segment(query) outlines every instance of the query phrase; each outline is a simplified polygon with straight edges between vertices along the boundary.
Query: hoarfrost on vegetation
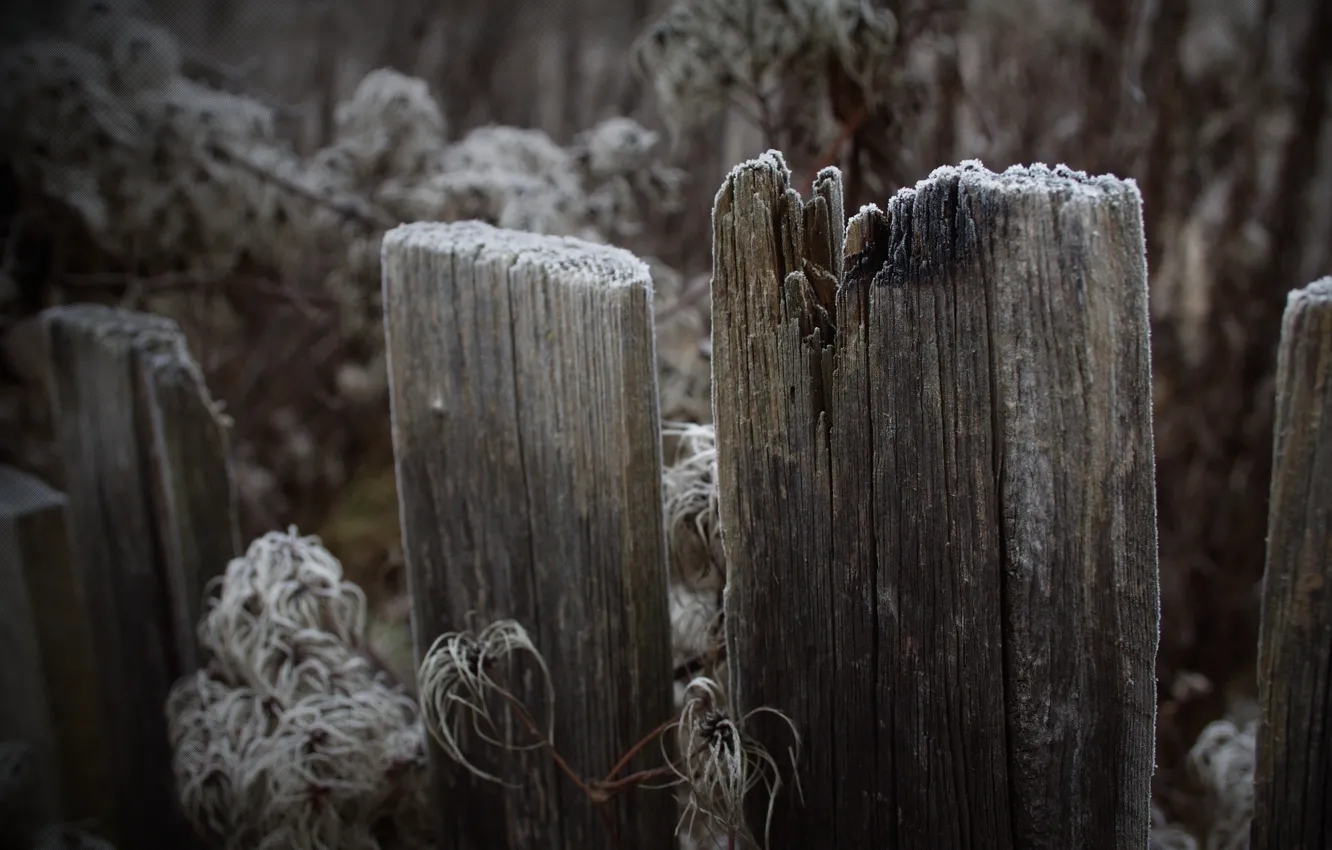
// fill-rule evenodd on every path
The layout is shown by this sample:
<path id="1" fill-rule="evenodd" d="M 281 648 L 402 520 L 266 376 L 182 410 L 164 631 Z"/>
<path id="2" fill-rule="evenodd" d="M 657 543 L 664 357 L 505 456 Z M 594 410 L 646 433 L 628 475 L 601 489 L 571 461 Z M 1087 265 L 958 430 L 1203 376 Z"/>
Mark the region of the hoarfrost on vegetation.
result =
<path id="1" fill-rule="evenodd" d="M 390 822 L 402 847 L 426 847 L 429 839 L 425 802 L 427 783 L 425 735 L 414 700 L 376 668 L 365 654 L 366 603 L 359 587 L 343 580 L 341 565 L 314 539 L 293 532 L 265 534 L 228 565 L 199 628 L 200 644 L 213 658 L 206 669 L 177 681 L 168 698 L 167 713 L 178 791 L 183 809 L 201 835 L 227 848 L 308 848 L 312 850 L 379 849 L 381 827 Z"/>
<path id="2" fill-rule="evenodd" d="M 391 177 L 403 178 L 424 175 L 434 170 L 446 140 L 446 124 L 441 110 L 425 82 L 389 69 L 378 69 L 367 74 L 358 85 L 350 100 L 339 105 L 335 112 L 335 139 L 331 147 L 314 156 L 315 163 L 342 178 L 351 186 L 366 188 Z"/>
<path id="3" fill-rule="evenodd" d="M 372 70 L 336 110 L 328 146 L 302 157 L 280 131 L 277 109 L 254 98 L 214 88 L 182 74 L 182 47 L 136 3 L 75 0 L 58 36 L 32 40 L 6 52 L 0 72 L 0 135 L 20 182 L 45 204 L 70 215 L 95 250 L 85 254 L 98 268 L 92 285 L 120 295 L 122 306 L 167 314 L 184 327 L 207 369 L 240 358 L 234 340 L 272 339 L 272 310 L 250 309 L 255 303 L 293 306 L 311 325 L 301 330 L 320 336 L 303 367 L 308 372 L 329 361 L 324 382 L 333 404 L 369 409 L 386 401 L 379 247 L 384 233 L 397 222 L 479 220 L 499 227 L 607 241 L 639 232 L 644 215 L 678 211 L 683 173 L 658 161 L 656 135 L 629 119 L 612 119 L 588 130 L 565 149 L 539 131 L 484 126 L 451 141 L 443 112 L 425 82 L 389 69 Z M 276 518 L 301 495 L 337 487 L 337 460 L 324 470 L 286 454 L 286 440 L 254 448 L 241 439 L 235 451 L 249 469 L 298 470 L 296 477 L 250 475 L 246 514 Z M 84 296 L 60 269 L 52 282 L 63 298 Z M 0 297 L 13 304 L 18 288 L 0 279 Z M 326 411 L 325 397 L 317 390 L 303 401 Z"/>
<path id="4" fill-rule="evenodd" d="M 829 68 L 834 65 L 859 88 L 862 96 L 871 102 L 887 70 L 897 39 L 897 20 L 891 11 L 864 0 L 679 0 L 636 43 L 637 62 L 655 91 L 664 118 L 674 132 L 682 132 L 714 117 L 723 107 L 736 106 L 747 112 L 766 131 L 771 131 L 781 89 L 788 90 L 782 122 L 799 112 L 816 113 L 819 106 L 809 98 L 827 94 Z"/>
<path id="5" fill-rule="evenodd" d="M 1188 755 L 1187 765 L 1191 773 L 1204 789 L 1208 828 L 1202 846 L 1204 850 L 1245 850 L 1249 847 L 1250 827 L 1254 812 L 1254 776 L 1256 765 L 1256 718 L 1239 725 L 1228 718 L 1210 723 L 1202 732 Z"/>
<path id="6" fill-rule="evenodd" d="M 663 472 L 663 496 L 669 567 L 669 614 L 671 623 L 673 664 L 678 671 L 693 666 L 722 682 L 728 667 L 721 655 L 724 639 L 721 625 L 723 593 L 726 575 L 724 555 L 721 544 L 716 466 L 717 462 L 715 428 L 710 424 L 668 423 L 663 428 L 664 443 L 675 446 L 674 456 Z M 683 681 L 676 684 L 676 703 L 684 699 Z"/>
<path id="7" fill-rule="evenodd" d="M 329 146 L 304 159 L 278 134 L 275 110 L 253 99 L 215 89 L 181 76 L 181 49 L 169 32 L 139 15 L 135 4 L 80 0 L 70 13 L 64 37 L 23 44 L 4 65 L 0 112 L 20 176 L 74 212 L 102 251 L 128 262 L 140 276 L 179 274 L 202 286 L 258 270 L 278 280 L 320 284 L 337 306 L 339 328 L 372 353 L 380 348 L 378 243 L 384 231 L 398 221 L 476 219 L 510 229 L 577 235 L 596 241 L 635 232 L 644 209 L 677 209 L 681 174 L 654 161 L 655 135 L 628 119 L 613 119 L 585 133 L 567 150 L 539 131 L 483 126 L 451 145 L 442 111 L 424 81 L 387 69 L 372 70 L 335 112 L 335 134 Z"/>
<path id="8" fill-rule="evenodd" d="M 1151 806 L 1151 821 L 1148 850 L 1198 850 L 1198 844 L 1196 839 L 1182 827 L 1169 821 L 1165 814 L 1154 800 Z"/>

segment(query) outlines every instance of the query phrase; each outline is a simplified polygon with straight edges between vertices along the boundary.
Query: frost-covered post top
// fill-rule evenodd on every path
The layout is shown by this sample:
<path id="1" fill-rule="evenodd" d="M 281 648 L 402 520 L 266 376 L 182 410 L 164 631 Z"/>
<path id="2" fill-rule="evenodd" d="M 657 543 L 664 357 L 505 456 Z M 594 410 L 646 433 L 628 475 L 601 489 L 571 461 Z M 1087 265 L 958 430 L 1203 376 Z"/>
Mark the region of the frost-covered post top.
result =
<path id="1" fill-rule="evenodd" d="M 453 223 L 421 222 L 401 225 L 389 231 L 383 239 L 382 254 L 387 269 L 391 257 L 418 252 L 433 256 L 466 255 L 478 262 L 506 258 L 511 267 L 537 266 L 558 277 L 562 283 L 572 286 L 639 287 L 651 292 L 650 270 L 646 263 L 626 250 L 567 236 L 555 236 L 503 229 L 476 220 Z"/>

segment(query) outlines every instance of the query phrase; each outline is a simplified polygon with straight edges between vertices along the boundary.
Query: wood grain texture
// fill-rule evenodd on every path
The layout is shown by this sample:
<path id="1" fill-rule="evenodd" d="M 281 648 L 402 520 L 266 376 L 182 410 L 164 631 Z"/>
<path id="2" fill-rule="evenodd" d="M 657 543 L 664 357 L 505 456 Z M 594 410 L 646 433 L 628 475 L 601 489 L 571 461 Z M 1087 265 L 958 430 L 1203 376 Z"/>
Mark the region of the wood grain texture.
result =
<path id="1" fill-rule="evenodd" d="M 723 538 L 728 564 L 726 624 L 736 711 L 769 705 L 796 718 L 807 746 L 801 773 L 804 807 L 790 793 L 778 802 L 771 847 L 870 846 L 893 848 L 1145 848 L 1153 754 L 1158 600 L 1145 268 L 1139 198 L 1133 184 L 1039 167 L 993 175 L 975 164 L 946 169 L 849 221 L 841 245 L 820 229 L 818 207 L 841 193 L 835 170 L 820 175 L 813 200 L 801 204 L 781 156 L 770 153 L 731 172 L 714 211 L 713 360 Z M 844 261 L 828 269 L 828 243 Z"/>
<path id="2" fill-rule="evenodd" d="M 64 470 L 75 557 L 96 650 L 102 705 L 111 736 L 118 818 L 114 833 L 120 843 L 143 848 L 188 845 L 193 839 L 176 805 L 163 707 L 170 683 L 199 664 L 195 632 L 205 580 L 222 570 L 239 549 L 222 422 L 216 417 L 178 327 L 166 318 L 91 305 L 52 308 L 44 314 L 53 413 Z"/>
<path id="3" fill-rule="evenodd" d="M 1266 571 L 1264 579 L 1258 666 L 1260 706 L 1252 845 L 1257 850 L 1311 850 L 1332 844 L 1332 578 L 1332 278 L 1325 278 L 1290 294 L 1284 316 L 1278 357 L 1274 446 Z"/>
<path id="4" fill-rule="evenodd" d="M 6 658 L 30 659 L 40 665 L 41 700 L 45 700 L 53 742 L 49 749 L 34 756 L 44 774 L 56 776 L 46 793 L 56 795 L 43 815 L 105 826 L 112 821 L 115 803 L 111 781 L 110 742 L 100 707 L 94 645 L 82 586 L 69 546 L 66 497 L 36 478 L 9 467 L 0 467 L 0 569 L 4 569 L 6 589 L 0 594 L 1 604 L 26 607 L 37 649 L 30 655 L 4 653 Z M 14 625 L 22 621 L 23 614 L 5 615 L 3 622 Z"/>
<path id="5" fill-rule="evenodd" d="M 136 359 L 137 402 L 141 411 L 141 436 L 149 465 L 149 482 L 172 617 L 179 676 L 189 674 L 203 666 L 196 631 L 203 613 L 207 583 L 222 574 L 230 561 L 242 554 L 236 489 L 230 461 L 228 424 L 209 394 L 201 370 L 188 351 L 183 336 L 171 335 L 139 349 Z"/>
<path id="6" fill-rule="evenodd" d="M 555 683 L 555 745 L 583 775 L 602 776 L 633 743 L 671 715 L 671 677 L 660 481 L 661 457 L 648 269 L 626 252 L 569 239 L 522 234 L 472 223 L 406 225 L 389 232 L 384 241 L 384 286 L 395 449 L 418 661 L 438 634 L 465 627 L 474 611 L 482 623 L 509 617 L 524 624 L 550 664 Z M 613 843 L 598 814 L 542 754 L 493 756 L 475 746 L 477 762 L 522 785 L 516 792 L 473 780 L 432 750 L 446 824 L 441 825 L 442 848 L 666 848 L 674 845 L 675 806 L 668 793 L 633 793 L 611 804 L 619 841 Z M 534 681 L 524 695 L 545 710 Z"/>

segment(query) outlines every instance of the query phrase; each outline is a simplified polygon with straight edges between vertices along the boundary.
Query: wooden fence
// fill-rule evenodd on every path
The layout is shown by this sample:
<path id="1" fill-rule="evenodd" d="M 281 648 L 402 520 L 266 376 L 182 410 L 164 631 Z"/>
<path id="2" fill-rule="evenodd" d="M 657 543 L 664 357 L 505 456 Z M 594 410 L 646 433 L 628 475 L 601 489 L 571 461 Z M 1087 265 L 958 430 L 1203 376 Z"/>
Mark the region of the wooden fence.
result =
<path id="1" fill-rule="evenodd" d="M 1145 259 L 1139 195 L 1131 183 L 1033 167 L 995 175 L 973 165 L 939 170 L 915 189 L 845 221 L 839 175 L 826 170 L 802 200 L 779 156 L 769 155 L 735 168 L 718 195 L 714 214 L 713 357 L 722 523 L 728 571 L 725 617 L 733 716 L 764 705 L 788 714 L 803 739 L 798 785 L 783 788 L 771 821 L 770 847 L 1147 848 L 1154 760 L 1155 660 L 1159 620 Z M 386 236 L 384 282 L 394 436 L 418 661 L 439 633 L 468 626 L 467 617 L 516 619 L 527 627 L 553 670 L 556 743 L 568 761 L 597 776 L 673 712 L 650 279 L 645 265 L 621 250 L 467 224 L 408 224 Z M 6 657 L 0 718 L 32 755 L 33 818 L 86 819 L 126 849 L 193 845 L 175 807 L 163 706 L 169 684 L 201 663 L 194 635 L 204 583 L 239 552 L 225 430 L 175 325 L 154 317 L 95 307 L 65 307 L 46 314 L 48 380 L 65 476 L 49 484 L 0 468 L 0 584 Z M 1281 339 L 1275 461 L 1259 672 L 1261 704 L 1253 843 L 1259 849 L 1323 847 L 1332 833 L 1332 683 L 1325 673 L 1332 663 L 1332 278 L 1292 294 Z M 593 807 L 539 752 L 475 758 L 515 787 L 476 781 L 433 748 L 440 848 L 672 847 L 677 810 L 670 794 L 642 791 Z M 787 751 L 782 726 L 757 719 L 748 731 L 777 754 Z M 755 794 L 751 819 L 760 834 L 767 814 Z M 539 683 L 525 682 L 519 695 L 542 702 Z M 0 809 L 16 799 L 0 780 Z"/>

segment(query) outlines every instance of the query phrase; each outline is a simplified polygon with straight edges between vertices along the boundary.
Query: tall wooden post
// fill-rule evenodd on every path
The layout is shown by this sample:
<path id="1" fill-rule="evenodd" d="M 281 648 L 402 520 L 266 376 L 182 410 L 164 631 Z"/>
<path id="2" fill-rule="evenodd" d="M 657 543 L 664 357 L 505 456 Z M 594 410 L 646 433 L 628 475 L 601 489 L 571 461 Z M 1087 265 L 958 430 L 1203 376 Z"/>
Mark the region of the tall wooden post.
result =
<path id="1" fill-rule="evenodd" d="M 777 802 L 770 847 L 993 848 L 1145 848 L 1153 758 L 1158 601 L 1146 275 L 1139 193 L 1131 183 L 1036 167 L 993 174 L 974 164 L 942 169 L 879 209 L 862 210 L 842 231 L 840 174 L 820 173 L 810 200 L 798 197 L 781 156 L 771 153 L 734 169 L 717 197 L 714 219 L 713 352 L 721 517 L 727 563 L 726 634 L 736 712 L 769 705 L 795 718 L 805 740 L 804 805 L 789 791 Z M 784 744 L 775 725 L 754 730 L 776 752 Z"/>

